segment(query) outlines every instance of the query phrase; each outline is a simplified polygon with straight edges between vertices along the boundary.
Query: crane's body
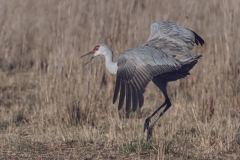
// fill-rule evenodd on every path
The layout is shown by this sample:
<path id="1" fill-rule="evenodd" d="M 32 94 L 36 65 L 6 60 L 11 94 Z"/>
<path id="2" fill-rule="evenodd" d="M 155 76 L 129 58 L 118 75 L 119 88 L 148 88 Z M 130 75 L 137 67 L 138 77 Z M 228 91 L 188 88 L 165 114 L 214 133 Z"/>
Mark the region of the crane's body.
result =
<path id="1" fill-rule="evenodd" d="M 148 139 L 151 138 L 153 126 L 162 115 L 168 110 L 171 105 L 171 103 L 167 94 L 166 86 L 168 81 L 174 81 L 186 77 L 202 55 L 192 56 L 189 51 L 192 50 L 194 43 L 203 45 L 204 43 L 203 39 L 194 32 L 188 29 L 176 25 L 170 22 L 158 22 L 151 25 L 151 33 L 146 43 L 139 47 L 122 52 L 117 62 L 113 62 L 113 52 L 107 45 L 101 44 L 95 46 L 93 50 L 82 57 L 90 54 L 94 54 L 91 60 L 95 57 L 101 55 L 105 56 L 105 62 L 107 70 L 112 74 L 116 74 L 116 84 L 113 99 L 113 103 L 115 103 L 120 92 L 118 107 L 119 111 L 122 107 L 126 98 L 126 111 L 136 111 L 137 108 L 141 108 L 144 103 L 144 99 L 143 94 L 147 85 L 151 81 L 161 90 L 165 98 L 164 103 L 150 116 L 146 120 L 144 126 L 144 131 L 148 129 Z M 165 106 L 164 110 L 160 114 L 158 118 L 149 126 L 151 119 L 158 111 L 164 107 Z"/>

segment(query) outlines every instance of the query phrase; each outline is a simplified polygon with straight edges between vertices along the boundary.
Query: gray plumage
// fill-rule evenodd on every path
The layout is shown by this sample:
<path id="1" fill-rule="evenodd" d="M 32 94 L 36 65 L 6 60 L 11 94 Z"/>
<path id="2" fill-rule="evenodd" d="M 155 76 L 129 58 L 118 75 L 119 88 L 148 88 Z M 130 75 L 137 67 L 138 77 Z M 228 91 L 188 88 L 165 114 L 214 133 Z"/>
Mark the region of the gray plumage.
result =
<path id="1" fill-rule="evenodd" d="M 126 51 L 121 54 L 117 63 L 118 68 L 117 71 L 117 76 L 114 94 L 113 103 L 116 102 L 119 91 L 120 91 L 120 97 L 119 102 L 118 109 L 121 109 L 123 105 L 125 96 L 126 96 L 126 111 L 130 111 L 131 108 L 134 112 L 138 107 L 142 107 L 143 103 L 143 94 L 147 85 L 152 79 L 158 77 L 156 76 L 162 77 L 162 81 L 173 81 L 184 77 L 189 74 L 188 71 L 196 64 L 199 57 L 201 56 L 195 56 L 185 59 L 185 61 L 177 60 L 173 55 L 167 54 L 160 50 L 151 47 L 145 46 L 140 47 L 136 48 Z M 133 104 L 130 103 L 133 98 Z M 186 69 L 181 68 L 185 66 Z M 165 75 L 160 76 L 164 73 Z"/>
<path id="2" fill-rule="evenodd" d="M 111 48 L 102 44 L 95 46 L 93 50 L 85 55 L 94 54 L 93 58 L 100 55 L 104 55 L 106 60 L 106 67 L 111 74 L 116 74 L 116 84 L 113 99 L 113 103 L 115 103 L 120 92 L 118 107 L 118 109 L 122 109 L 126 98 L 126 111 L 128 112 L 132 110 L 133 112 L 142 107 L 144 103 L 144 99 L 143 94 L 147 85 L 151 81 L 161 90 L 165 97 L 165 102 L 150 116 L 145 120 L 144 129 L 148 129 L 148 140 L 151 136 L 153 127 L 157 120 L 168 110 L 171 105 L 171 103 L 168 97 L 166 89 L 167 82 L 177 80 L 186 77 L 202 55 L 192 56 L 190 51 L 193 49 L 194 44 L 204 44 L 204 40 L 193 31 L 174 24 L 170 22 L 160 21 L 151 25 L 151 33 L 146 43 L 139 47 L 122 52 L 117 63 L 112 62 L 113 54 Z M 157 119 L 149 126 L 152 117 L 164 106 L 166 106 Z"/>
<path id="3" fill-rule="evenodd" d="M 129 111 L 131 108 L 131 98 L 134 98 L 132 110 L 135 111 L 139 105 L 141 108 L 143 104 L 143 94 L 147 85 L 153 78 L 157 76 L 162 78 L 161 81 L 173 81 L 185 77 L 189 74 L 189 70 L 197 63 L 197 60 L 202 56 L 192 56 L 189 51 L 193 49 L 194 43 L 203 45 L 204 43 L 203 39 L 194 32 L 190 30 L 176 25 L 170 22 L 164 22 L 159 22 L 151 24 L 151 32 L 149 37 L 147 41 L 143 46 L 125 51 L 120 56 L 117 65 L 118 66 L 117 73 L 117 77 L 113 101 L 115 103 L 121 86 L 123 87 L 120 92 L 120 98 L 119 102 L 118 109 L 121 109 L 123 104 L 125 93 L 129 95 L 126 98 L 126 111 Z M 136 97 L 131 93 L 135 93 L 139 96 Z M 139 102 L 134 102 L 137 101 L 137 97 Z M 161 74 L 165 75 L 159 76 Z M 126 85 L 120 84 L 122 83 Z"/>
<path id="4" fill-rule="evenodd" d="M 145 46 L 149 46 L 170 54 L 175 55 L 181 59 L 187 57 L 191 57 L 190 49 L 191 50 L 192 50 L 194 45 L 194 43 L 203 45 L 204 44 L 204 40 L 193 31 L 174 24 L 170 22 L 163 21 L 161 22 L 157 22 L 152 24 L 150 28 L 151 28 L 151 32 L 149 37 L 147 41 L 144 45 Z"/>

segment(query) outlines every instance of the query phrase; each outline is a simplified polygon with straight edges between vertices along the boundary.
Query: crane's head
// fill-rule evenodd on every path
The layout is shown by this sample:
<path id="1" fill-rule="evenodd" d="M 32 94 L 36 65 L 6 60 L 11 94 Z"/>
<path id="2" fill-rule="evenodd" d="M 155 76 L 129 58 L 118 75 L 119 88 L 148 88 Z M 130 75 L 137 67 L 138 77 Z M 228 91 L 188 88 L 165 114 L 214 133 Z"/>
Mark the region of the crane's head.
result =
<path id="1" fill-rule="evenodd" d="M 92 51 L 91 51 L 84 55 L 79 58 L 81 58 L 88 55 L 95 54 L 93 56 L 85 65 L 87 64 L 94 58 L 101 55 L 104 55 L 110 51 L 112 50 L 108 47 L 109 46 L 102 44 L 98 44 L 100 45 L 95 46 Z"/>

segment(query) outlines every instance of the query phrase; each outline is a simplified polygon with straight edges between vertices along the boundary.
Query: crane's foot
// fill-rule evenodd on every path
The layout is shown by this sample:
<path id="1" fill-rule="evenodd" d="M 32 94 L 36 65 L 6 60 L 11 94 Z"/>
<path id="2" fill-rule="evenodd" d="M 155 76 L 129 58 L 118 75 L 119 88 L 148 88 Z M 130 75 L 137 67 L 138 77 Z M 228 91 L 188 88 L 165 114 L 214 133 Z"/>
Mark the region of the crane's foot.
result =
<path id="1" fill-rule="evenodd" d="M 147 140 L 148 142 L 151 138 L 152 136 L 153 126 L 155 125 L 152 125 L 148 128 L 147 133 Z"/>
<path id="2" fill-rule="evenodd" d="M 149 125 L 151 121 L 151 117 L 149 117 L 145 120 L 144 127 L 144 133 L 146 129 L 148 130 L 149 129 Z"/>

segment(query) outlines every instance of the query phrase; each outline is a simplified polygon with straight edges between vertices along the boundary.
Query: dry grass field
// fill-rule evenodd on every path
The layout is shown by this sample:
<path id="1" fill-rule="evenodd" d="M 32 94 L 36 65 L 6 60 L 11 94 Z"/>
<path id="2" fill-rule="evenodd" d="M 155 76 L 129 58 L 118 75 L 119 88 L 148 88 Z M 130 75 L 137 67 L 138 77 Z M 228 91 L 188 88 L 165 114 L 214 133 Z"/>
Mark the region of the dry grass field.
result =
<path id="1" fill-rule="evenodd" d="M 240 36 L 240 0 L 234 0 L 139 0 L 73 0 L 69 1 L 51 0 L 0 0 L 0 159 L 153 159 L 186 159 L 201 160 L 216 159 L 229 160 L 240 159 Z M 145 119 L 165 100 L 162 94 L 151 82 L 144 95 L 146 101 L 142 109 L 130 114 L 130 118 L 126 118 L 124 110 L 117 111 L 117 104 L 112 104 L 115 76 L 111 75 L 106 71 L 103 57 L 98 57 L 85 67 L 82 66 L 89 58 L 78 58 L 100 43 L 111 45 L 115 55 L 115 62 L 122 51 L 142 45 L 148 38 L 151 24 L 161 20 L 170 21 L 195 31 L 205 40 L 205 45 L 201 47 L 195 47 L 192 53 L 196 55 L 202 54 L 203 56 L 196 66 L 191 70 L 191 75 L 184 79 L 169 83 L 168 91 L 172 106 L 158 122 L 154 129 L 152 141 L 146 142 L 146 133 L 143 133 L 143 126 Z"/>

